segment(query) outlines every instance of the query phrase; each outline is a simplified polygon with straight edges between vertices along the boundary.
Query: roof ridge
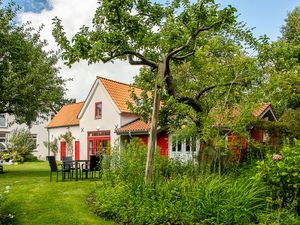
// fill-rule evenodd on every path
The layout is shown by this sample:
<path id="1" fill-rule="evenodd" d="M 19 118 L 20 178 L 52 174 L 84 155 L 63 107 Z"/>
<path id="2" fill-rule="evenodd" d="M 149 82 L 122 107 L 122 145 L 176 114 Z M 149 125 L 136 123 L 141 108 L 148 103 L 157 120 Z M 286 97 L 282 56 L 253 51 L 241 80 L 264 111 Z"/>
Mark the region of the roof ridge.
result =
<path id="1" fill-rule="evenodd" d="M 79 101 L 81 102 L 68 103 L 62 106 L 67 106 L 77 104 L 81 104 L 86 102 L 84 101 Z"/>
<path id="2" fill-rule="evenodd" d="M 109 81 L 123 85 L 130 87 L 137 88 L 141 90 L 143 90 L 141 88 L 134 85 L 135 84 L 130 84 L 114 80 L 110 79 L 105 77 L 97 76 L 97 79 L 101 79 Z"/>

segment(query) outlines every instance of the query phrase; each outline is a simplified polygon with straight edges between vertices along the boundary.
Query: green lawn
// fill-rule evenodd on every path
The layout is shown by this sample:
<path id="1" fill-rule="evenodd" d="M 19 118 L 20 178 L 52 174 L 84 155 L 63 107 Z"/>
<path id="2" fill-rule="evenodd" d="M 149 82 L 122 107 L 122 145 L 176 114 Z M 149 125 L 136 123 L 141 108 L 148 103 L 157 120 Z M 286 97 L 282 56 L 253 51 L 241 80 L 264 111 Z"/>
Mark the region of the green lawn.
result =
<path id="1" fill-rule="evenodd" d="M 115 224 L 109 221 L 106 221 L 98 217 L 93 214 L 91 206 L 88 205 L 86 200 L 88 195 L 99 185 L 101 185 L 101 181 L 90 180 L 70 181 L 61 182 L 61 176 L 59 182 L 56 182 L 56 174 L 53 174 L 53 179 L 51 184 L 49 180 L 49 172 L 50 170 L 48 162 L 35 162 L 33 163 L 26 163 L 18 165 L 5 165 L 4 168 L 5 173 L 0 175 L 0 189 L 1 191 L 5 190 L 5 186 L 10 185 L 10 192 L 8 196 L 9 207 L 16 216 L 16 224 L 33 225 L 38 225 L 53 224 L 58 225 L 73 224 L 88 225 L 99 224 L 104 225 Z"/>

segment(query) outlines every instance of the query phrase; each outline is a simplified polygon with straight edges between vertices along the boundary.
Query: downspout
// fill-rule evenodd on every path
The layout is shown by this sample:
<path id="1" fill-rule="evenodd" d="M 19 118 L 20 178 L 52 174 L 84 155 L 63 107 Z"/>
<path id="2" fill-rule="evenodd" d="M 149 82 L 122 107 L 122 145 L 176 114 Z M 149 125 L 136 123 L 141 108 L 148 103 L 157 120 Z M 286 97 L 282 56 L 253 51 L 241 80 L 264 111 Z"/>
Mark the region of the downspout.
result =
<path id="1" fill-rule="evenodd" d="M 47 129 L 48 139 L 47 137 L 48 141 L 48 146 L 47 144 L 48 152 L 48 156 L 50 156 L 50 143 L 49 145 L 50 141 L 50 135 L 48 127 Z"/>

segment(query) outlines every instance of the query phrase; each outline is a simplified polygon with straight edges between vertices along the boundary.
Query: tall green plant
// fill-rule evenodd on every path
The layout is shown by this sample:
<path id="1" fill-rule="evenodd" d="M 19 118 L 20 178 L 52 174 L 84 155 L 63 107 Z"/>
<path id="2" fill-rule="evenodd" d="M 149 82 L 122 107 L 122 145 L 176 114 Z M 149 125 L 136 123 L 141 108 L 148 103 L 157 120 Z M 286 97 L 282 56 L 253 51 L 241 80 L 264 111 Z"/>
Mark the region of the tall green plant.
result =
<path id="1" fill-rule="evenodd" d="M 66 131 L 66 133 L 59 136 L 59 139 L 63 139 L 66 143 L 66 148 L 69 156 L 73 156 L 73 140 L 75 140 L 75 136 L 74 138 L 71 131 Z"/>
<path id="2" fill-rule="evenodd" d="M 48 149 L 50 149 L 50 150 L 54 155 L 55 156 L 57 155 L 59 151 L 58 142 L 58 138 L 54 138 L 53 141 L 49 142 L 43 142 L 45 147 Z"/>

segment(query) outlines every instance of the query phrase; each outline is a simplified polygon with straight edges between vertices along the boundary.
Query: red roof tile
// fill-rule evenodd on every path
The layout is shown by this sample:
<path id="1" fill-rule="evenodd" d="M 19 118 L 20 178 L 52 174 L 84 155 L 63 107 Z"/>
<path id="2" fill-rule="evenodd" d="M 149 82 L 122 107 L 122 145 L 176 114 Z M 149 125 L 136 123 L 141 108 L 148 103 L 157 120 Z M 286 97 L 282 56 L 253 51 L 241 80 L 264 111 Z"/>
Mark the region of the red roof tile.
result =
<path id="1" fill-rule="evenodd" d="M 138 119 L 128 124 L 123 126 L 123 127 L 116 129 L 117 134 L 118 133 L 131 132 L 148 132 L 150 129 L 150 122 L 146 123 Z"/>
<path id="2" fill-rule="evenodd" d="M 252 115 L 256 117 L 260 117 L 271 105 L 270 103 L 262 103 L 259 107 L 252 112 Z"/>
<path id="3" fill-rule="evenodd" d="M 60 110 L 55 116 L 49 123 L 47 127 L 48 128 L 61 127 L 70 126 L 74 126 L 79 125 L 79 121 L 78 117 L 77 117 L 81 109 L 84 104 L 84 102 L 77 102 L 79 103 L 74 103 L 63 106 Z"/>
<path id="4" fill-rule="evenodd" d="M 141 88 L 137 88 L 128 84 L 126 84 L 101 77 L 97 77 L 101 82 L 102 83 L 116 105 L 121 112 L 127 113 L 131 113 L 127 106 L 127 102 L 129 102 L 134 103 L 132 98 L 130 97 L 131 89 L 134 88 L 134 90 L 137 96 L 140 96 L 142 92 Z"/>

